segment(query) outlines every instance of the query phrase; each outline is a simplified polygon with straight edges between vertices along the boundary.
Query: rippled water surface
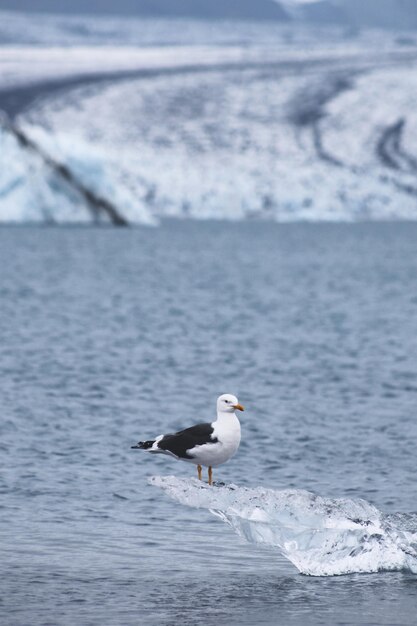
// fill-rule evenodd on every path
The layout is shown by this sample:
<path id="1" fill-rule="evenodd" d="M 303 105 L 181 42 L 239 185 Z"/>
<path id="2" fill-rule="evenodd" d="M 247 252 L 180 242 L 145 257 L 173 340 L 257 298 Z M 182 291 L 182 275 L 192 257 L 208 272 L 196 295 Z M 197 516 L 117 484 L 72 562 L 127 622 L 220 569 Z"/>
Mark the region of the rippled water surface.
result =
<path id="1" fill-rule="evenodd" d="M 242 416 L 243 440 L 238 456 L 215 472 L 215 478 L 243 485 L 308 489 L 328 497 L 363 497 L 387 513 L 416 511 L 417 287 L 416 224 L 294 225 L 165 222 L 158 229 L 70 229 L 2 228 L 0 232 L 0 333 L 1 425 L 0 526 L 1 552 L 0 613 L 4 624 L 224 624 L 415 624 L 417 577 L 401 572 L 322 578 L 303 577 L 275 552 L 245 544 L 206 511 L 182 508 L 146 483 L 151 474 L 192 475 L 195 467 L 129 449 L 138 439 L 213 418 L 217 394 L 235 392 L 247 409 Z"/>

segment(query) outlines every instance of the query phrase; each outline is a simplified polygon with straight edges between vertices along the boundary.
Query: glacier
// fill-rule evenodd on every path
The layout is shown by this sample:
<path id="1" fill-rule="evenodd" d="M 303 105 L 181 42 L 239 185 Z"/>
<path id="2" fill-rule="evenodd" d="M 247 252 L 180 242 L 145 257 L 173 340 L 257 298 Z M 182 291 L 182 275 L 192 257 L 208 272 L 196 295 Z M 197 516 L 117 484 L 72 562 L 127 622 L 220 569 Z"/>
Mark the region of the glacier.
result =
<path id="1" fill-rule="evenodd" d="M 346 222 L 417 219 L 417 156 L 415 150 L 416 131 L 417 46 L 376 31 L 366 31 L 348 39 L 334 30 L 223 24 L 219 30 L 197 22 L 178 22 L 178 29 L 163 21 L 75 18 L 64 21 L 57 16 L 33 17 L 7 13 L 0 22 L 0 106 L 12 121 L 51 160 L 63 165 L 80 184 L 113 205 L 127 224 L 155 225 L 164 218 L 240 220 L 257 219 L 279 222 Z M 34 151 L 24 149 L 0 118 L 0 223 L 106 223 L 107 217 L 92 210 L 74 187 Z"/>
<path id="2" fill-rule="evenodd" d="M 48 136 L 40 129 L 33 136 L 23 133 L 24 141 L 31 141 L 30 148 L 20 143 L 11 124 L 0 117 L 0 223 L 65 224 L 114 223 L 106 211 L 99 210 L 98 204 L 102 202 L 111 207 L 111 212 L 121 207 L 120 216 L 123 221 L 135 221 L 145 225 L 152 225 L 156 222 L 140 200 L 140 194 L 135 194 L 121 174 L 116 159 L 110 159 L 85 141 L 74 142 L 70 135 L 63 133 L 57 137 Z M 86 202 L 86 194 L 95 202 Z M 39 133 L 44 137 L 45 141 L 39 141 Z M 136 193 L 141 183 L 137 183 L 135 187 Z"/>
<path id="3" fill-rule="evenodd" d="M 156 224 L 164 218 L 244 220 L 257 219 L 280 222 L 317 221 L 344 222 L 417 219 L 417 160 L 413 141 L 417 127 L 415 100 L 416 77 L 406 69 L 397 67 L 380 69 L 359 77 L 322 67 L 314 77 L 300 67 L 299 75 L 276 75 L 275 70 L 201 71 L 116 81 L 53 94 L 18 115 L 16 125 L 50 157 L 67 166 L 85 186 L 109 200 L 130 224 Z M 0 134 L 0 222 L 20 222 L 89 223 L 97 220 L 69 186 L 63 187 L 34 154 L 29 154 L 2 128 Z M 399 122 L 403 131 L 398 141 L 385 142 L 395 166 L 391 167 L 381 159 L 381 142 Z M 332 80 L 336 83 L 351 80 L 351 85 L 320 103 L 320 90 Z M 307 111 L 298 109 L 309 100 Z"/>
<path id="4" fill-rule="evenodd" d="M 162 489 L 168 496 L 183 505 L 196 508 L 206 509 L 226 523 L 241 537 L 253 544 L 263 544 L 277 550 L 291 562 L 302 574 L 314 576 L 331 576 L 355 573 L 373 573 L 381 571 L 408 571 L 417 574 L 417 514 L 400 514 L 386 515 L 365 500 L 344 498 L 336 499 L 322 497 L 307 491 L 293 489 L 277 490 L 261 487 L 240 487 L 234 484 L 209 486 L 196 479 L 189 479 L 172 476 L 153 476 L 149 481 L 152 486 Z"/>

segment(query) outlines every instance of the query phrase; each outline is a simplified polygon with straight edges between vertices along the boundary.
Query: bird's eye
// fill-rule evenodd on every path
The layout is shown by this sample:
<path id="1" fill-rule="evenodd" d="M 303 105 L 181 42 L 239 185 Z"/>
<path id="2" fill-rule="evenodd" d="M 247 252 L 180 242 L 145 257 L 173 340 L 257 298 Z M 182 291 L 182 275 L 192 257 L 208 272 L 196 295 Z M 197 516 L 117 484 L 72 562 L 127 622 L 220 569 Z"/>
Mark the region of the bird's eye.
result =
<path id="1" fill-rule="evenodd" d="M 229 401 L 225 399 L 225 403 L 228 403 Z"/>

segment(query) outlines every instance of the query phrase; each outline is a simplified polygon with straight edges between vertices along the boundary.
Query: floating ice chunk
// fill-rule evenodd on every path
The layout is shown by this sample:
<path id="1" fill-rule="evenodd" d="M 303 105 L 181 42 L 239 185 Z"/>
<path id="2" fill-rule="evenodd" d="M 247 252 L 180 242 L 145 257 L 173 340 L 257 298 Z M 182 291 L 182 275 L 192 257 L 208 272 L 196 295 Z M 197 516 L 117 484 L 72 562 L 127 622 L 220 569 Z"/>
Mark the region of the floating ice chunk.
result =
<path id="1" fill-rule="evenodd" d="M 276 548 L 304 574 L 319 576 L 338 575 L 357 572 L 376 572 L 384 570 L 407 570 L 417 573 L 417 514 L 385 516 L 375 507 L 364 500 L 322 498 L 304 490 L 286 490 L 278 491 L 261 487 L 249 488 L 230 485 L 211 487 L 195 479 L 182 479 L 171 476 L 163 477 L 156 476 L 150 479 L 150 484 L 162 489 L 171 497 L 183 505 L 207 509 L 230 525 L 236 533 L 251 543 L 264 544 Z"/>

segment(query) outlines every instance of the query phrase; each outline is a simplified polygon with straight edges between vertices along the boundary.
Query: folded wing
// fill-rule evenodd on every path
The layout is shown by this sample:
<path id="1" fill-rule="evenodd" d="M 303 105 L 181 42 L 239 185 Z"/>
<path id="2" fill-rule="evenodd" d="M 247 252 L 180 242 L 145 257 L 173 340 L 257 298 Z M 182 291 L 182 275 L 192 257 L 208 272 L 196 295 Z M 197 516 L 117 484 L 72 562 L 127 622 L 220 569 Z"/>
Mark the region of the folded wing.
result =
<path id="1" fill-rule="evenodd" d="M 162 439 L 157 442 L 158 449 L 162 451 L 180 458 L 190 459 L 194 457 L 187 452 L 197 446 L 212 443 L 217 443 L 218 439 L 213 436 L 213 426 L 209 423 L 202 423 L 183 430 L 173 434 L 164 435 Z"/>

